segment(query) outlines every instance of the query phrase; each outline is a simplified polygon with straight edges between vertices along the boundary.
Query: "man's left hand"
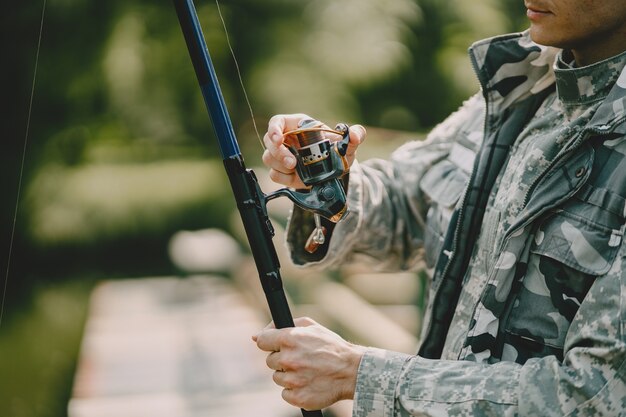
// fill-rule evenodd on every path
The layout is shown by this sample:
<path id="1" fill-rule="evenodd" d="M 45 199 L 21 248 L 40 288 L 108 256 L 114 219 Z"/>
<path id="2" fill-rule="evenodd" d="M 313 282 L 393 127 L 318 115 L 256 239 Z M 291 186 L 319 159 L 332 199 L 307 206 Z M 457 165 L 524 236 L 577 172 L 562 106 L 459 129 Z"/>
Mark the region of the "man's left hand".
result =
<path id="1" fill-rule="evenodd" d="M 296 327 L 280 329 L 275 329 L 273 322 L 252 338 L 260 349 L 269 352 L 266 361 L 268 367 L 274 370 L 273 381 L 284 388 L 282 394 L 283 399 L 294 406 L 309 410 L 322 409 L 342 399 L 353 399 L 354 395 L 358 366 L 366 348 L 347 342 L 338 335 L 308 318 L 299 318 L 294 320 Z"/>

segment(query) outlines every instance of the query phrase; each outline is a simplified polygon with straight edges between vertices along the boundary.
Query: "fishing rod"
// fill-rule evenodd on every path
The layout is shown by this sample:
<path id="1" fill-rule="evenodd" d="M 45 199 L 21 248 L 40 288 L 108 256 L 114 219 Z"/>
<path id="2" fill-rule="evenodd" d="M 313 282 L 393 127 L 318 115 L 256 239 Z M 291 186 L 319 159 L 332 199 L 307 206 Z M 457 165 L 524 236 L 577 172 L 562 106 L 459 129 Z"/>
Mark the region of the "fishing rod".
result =
<path id="1" fill-rule="evenodd" d="M 316 227 L 304 248 L 311 253 L 325 243 L 325 229 L 321 224 L 321 216 L 332 222 L 338 222 L 347 212 L 346 197 L 341 178 L 349 169 L 345 157 L 349 140 L 348 126 L 340 123 L 333 131 L 325 127 L 316 120 L 303 120 L 296 130 L 285 133 L 293 138 L 289 149 L 297 160 L 296 171 L 308 189 L 304 190 L 280 189 L 269 194 L 264 194 L 253 171 L 246 169 L 199 21 L 193 0 L 173 0 L 178 18 L 198 81 L 218 142 L 225 169 L 233 192 L 272 318 L 276 328 L 294 327 L 294 321 L 283 288 L 279 261 L 272 239 L 274 232 L 266 207 L 267 202 L 283 195 L 303 209 L 314 213 Z M 303 417 L 324 417 L 320 410 L 309 411 L 301 409 Z M 330 131 L 341 136 L 340 140 L 332 142 L 324 136 L 324 131 Z"/>

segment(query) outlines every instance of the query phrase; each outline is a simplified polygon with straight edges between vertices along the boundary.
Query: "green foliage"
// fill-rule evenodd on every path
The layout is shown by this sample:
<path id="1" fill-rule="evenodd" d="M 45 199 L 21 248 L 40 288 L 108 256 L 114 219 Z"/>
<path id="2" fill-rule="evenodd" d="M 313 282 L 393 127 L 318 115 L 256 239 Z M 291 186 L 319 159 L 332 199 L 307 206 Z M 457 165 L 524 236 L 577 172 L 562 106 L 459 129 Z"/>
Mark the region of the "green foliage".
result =
<path id="1" fill-rule="evenodd" d="M 215 185 L 211 180 L 218 177 L 209 161 L 217 159 L 218 151 L 172 4 L 139 0 L 92 2 L 81 0 L 50 0 L 46 11 L 28 142 L 24 142 L 28 108 L 42 4 L 27 2 L 2 14 L 3 29 L 18 36 L 2 38 L 1 46 L 12 64 L 2 66 L 3 79 L 9 79 L 6 96 L 13 104 L 6 113 L 1 169 L 6 204 L 1 205 L 2 252 L 7 254 L 21 169 L 22 150 L 26 151 L 21 209 L 17 218 L 15 262 L 19 272 L 27 274 L 34 263 L 31 258 L 54 245 L 77 248 L 133 239 L 142 234 L 163 241 L 178 228 L 205 227 L 227 217 L 218 211 L 231 206 L 210 202 L 229 199 L 223 178 Z M 230 113 L 248 164 L 259 162 L 261 151 L 238 76 L 239 69 L 253 106 L 261 135 L 271 114 L 303 111 L 333 124 L 338 121 L 357 122 L 372 126 L 423 132 L 441 120 L 478 88 L 465 50 L 476 39 L 521 28 L 525 23 L 522 3 L 516 0 L 439 1 L 435 0 L 322 0 L 299 2 L 283 0 L 222 0 L 221 14 L 213 1 L 197 2 L 197 9 Z M 223 24 L 227 29 L 237 62 L 232 59 Z M 183 183 L 178 189 L 166 184 Z"/>
<path id="2" fill-rule="evenodd" d="M 140 164 L 91 164 L 73 168 L 49 165 L 33 179 L 25 196 L 30 214 L 30 231 L 32 240 L 46 246 L 71 242 L 86 244 L 104 240 L 123 239 L 128 236 L 147 235 L 159 237 L 173 229 L 172 225 L 194 225 L 184 218 L 194 211 L 204 211 L 203 220 L 197 222 L 196 227 L 224 224 L 228 219 L 225 212 L 234 209 L 223 185 L 227 180 L 221 164 L 204 161 L 177 161 L 171 160 Z"/>
<path id="3" fill-rule="evenodd" d="M 10 319 L 4 318 L 0 335 L 0 379 L 2 388 L 0 392 L 0 414 L 9 417 L 58 417 L 66 415 L 67 403 L 71 394 L 73 372 L 76 366 L 76 358 L 79 350 L 83 324 L 86 317 L 88 296 L 93 284 L 85 282 L 70 281 L 62 284 L 38 286 L 22 308 L 14 313 Z"/>
<path id="4" fill-rule="evenodd" d="M 26 137 L 28 112 L 43 1 L 13 3 L 0 13 L 3 93 L 4 105 L 0 147 L 0 182 L 3 188 L 0 210 L 0 264 L 6 267 L 9 243 L 13 241 L 11 267 L 6 284 L 5 318 L 0 333 L 0 416 L 22 417 L 64 415 L 89 286 L 66 282 L 68 276 L 129 276 L 172 272 L 166 256 L 167 239 L 177 230 L 219 227 L 228 229 L 233 205 L 219 159 L 217 147 L 172 4 L 143 0 L 48 0 L 27 142 Z M 224 95 L 248 165 L 259 164 L 261 151 L 237 73 L 239 67 L 262 136 L 268 118 L 275 113 L 306 112 L 331 124 L 341 121 L 404 130 L 421 135 L 478 89 L 466 52 L 470 43 L 481 38 L 524 28 L 526 21 L 521 0 L 308 0 L 221 0 L 221 18 L 214 1 L 195 1 Z M 363 155 L 376 155 L 383 146 L 386 153 L 395 136 L 371 129 L 373 136 L 389 143 L 368 142 Z M 15 236 L 12 231 L 19 182 L 23 180 Z M 223 17 L 237 61 L 232 59 L 222 24 Z M 51 287 L 41 287 L 41 281 L 58 282 Z"/>

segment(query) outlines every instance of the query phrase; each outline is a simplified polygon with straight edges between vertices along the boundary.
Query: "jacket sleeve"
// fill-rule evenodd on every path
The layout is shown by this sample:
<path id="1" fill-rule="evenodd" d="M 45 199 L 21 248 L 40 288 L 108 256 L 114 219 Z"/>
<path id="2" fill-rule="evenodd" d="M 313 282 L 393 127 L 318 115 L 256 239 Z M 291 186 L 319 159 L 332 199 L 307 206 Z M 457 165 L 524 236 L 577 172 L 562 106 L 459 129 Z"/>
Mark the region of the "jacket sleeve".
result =
<path id="1" fill-rule="evenodd" d="M 521 416 L 525 417 L 580 416 L 624 416 L 626 404 L 626 245 L 622 243 L 620 254 L 607 274 L 596 279 L 573 321 L 566 336 L 564 361 L 560 363 L 554 356 L 530 359 L 523 366 L 512 362 L 485 364 L 467 361 L 433 360 L 371 348 L 362 359 L 358 372 L 353 417 L 428 416 Z"/>
<path id="2" fill-rule="evenodd" d="M 328 225 L 330 239 L 326 249 L 312 255 L 303 250 L 305 242 L 313 229 L 312 215 L 297 208 L 292 211 L 288 227 L 287 243 L 295 265 L 316 265 L 332 267 L 368 258 L 374 262 L 378 270 L 407 270 L 419 265 L 419 252 L 423 245 L 425 217 L 429 202 L 419 186 L 420 180 L 429 169 L 448 155 L 461 129 L 483 112 L 484 101 L 480 93 L 465 102 L 461 108 L 432 130 L 423 142 L 416 141 L 405 144 L 393 153 L 390 160 L 374 159 L 361 163 L 355 162 L 350 170 L 347 196 L 349 212 L 335 227 Z"/>

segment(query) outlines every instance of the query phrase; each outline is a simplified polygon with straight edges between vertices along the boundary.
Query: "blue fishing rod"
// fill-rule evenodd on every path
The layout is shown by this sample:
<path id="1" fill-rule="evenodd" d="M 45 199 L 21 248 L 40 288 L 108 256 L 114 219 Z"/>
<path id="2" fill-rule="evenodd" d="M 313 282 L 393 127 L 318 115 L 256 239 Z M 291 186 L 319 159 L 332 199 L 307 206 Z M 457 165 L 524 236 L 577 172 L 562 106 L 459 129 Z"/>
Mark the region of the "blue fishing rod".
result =
<path id="1" fill-rule="evenodd" d="M 304 120 L 298 129 L 288 133 L 293 139 L 289 149 L 297 159 L 296 170 L 308 190 L 295 190 L 284 188 L 267 195 L 263 193 L 252 170 L 246 169 L 228 112 L 192 0 L 173 0 L 184 37 L 211 121 L 219 143 L 219 147 L 263 289 L 276 328 L 294 327 L 294 323 L 282 284 L 279 260 L 272 241 L 274 230 L 268 215 L 266 205 L 268 201 L 280 196 L 286 196 L 298 206 L 315 214 L 316 226 L 305 248 L 312 253 L 325 243 L 326 225 L 339 221 L 347 211 L 345 191 L 341 179 L 349 168 L 345 158 L 349 139 L 348 125 L 340 124 L 332 131 L 313 120 Z M 309 411 L 302 409 L 303 417 L 323 417 L 321 410 Z M 332 143 L 323 133 L 329 130 L 342 138 Z"/>

